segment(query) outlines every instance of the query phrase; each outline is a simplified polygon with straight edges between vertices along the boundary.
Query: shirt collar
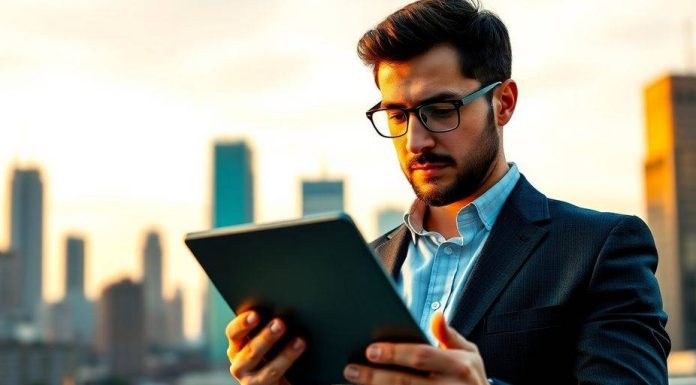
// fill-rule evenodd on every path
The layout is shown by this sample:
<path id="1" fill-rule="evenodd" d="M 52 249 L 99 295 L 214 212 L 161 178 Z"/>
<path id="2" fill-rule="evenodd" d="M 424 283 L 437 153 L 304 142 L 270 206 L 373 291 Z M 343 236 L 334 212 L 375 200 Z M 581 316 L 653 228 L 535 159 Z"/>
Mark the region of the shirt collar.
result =
<path id="1" fill-rule="evenodd" d="M 460 236 L 463 236 L 461 227 L 471 221 L 464 218 L 472 215 L 467 212 L 473 211 L 486 229 L 490 231 L 494 224 L 504 204 L 520 177 L 520 173 L 515 163 L 509 163 L 509 168 L 505 175 L 499 181 L 471 203 L 460 209 L 457 215 L 457 219 Z M 416 198 L 408 210 L 404 215 L 404 222 L 410 231 L 415 244 L 418 236 L 431 235 L 431 232 L 424 229 L 423 221 L 427 206 L 422 200 Z"/>

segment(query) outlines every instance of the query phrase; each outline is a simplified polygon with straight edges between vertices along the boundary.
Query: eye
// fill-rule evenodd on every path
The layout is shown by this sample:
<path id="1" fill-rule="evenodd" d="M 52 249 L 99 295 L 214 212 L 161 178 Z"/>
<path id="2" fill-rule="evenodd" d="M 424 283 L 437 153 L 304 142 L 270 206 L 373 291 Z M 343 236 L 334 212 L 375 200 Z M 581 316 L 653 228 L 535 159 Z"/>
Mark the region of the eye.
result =
<path id="1" fill-rule="evenodd" d="M 426 106 L 423 110 L 423 113 L 430 117 L 435 119 L 442 118 L 447 118 L 452 116 L 456 114 L 456 107 L 451 104 L 447 103 L 438 103 Z"/>
<path id="2" fill-rule="evenodd" d="M 431 111 L 431 114 L 436 117 L 445 117 L 449 116 L 454 113 L 455 110 L 450 108 L 451 109 L 435 109 Z"/>
<path id="3" fill-rule="evenodd" d="M 403 111 L 396 109 L 392 110 L 387 110 L 387 115 L 389 120 L 392 121 L 397 122 L 401 122 L 405 120 L 405 115 Z"/>

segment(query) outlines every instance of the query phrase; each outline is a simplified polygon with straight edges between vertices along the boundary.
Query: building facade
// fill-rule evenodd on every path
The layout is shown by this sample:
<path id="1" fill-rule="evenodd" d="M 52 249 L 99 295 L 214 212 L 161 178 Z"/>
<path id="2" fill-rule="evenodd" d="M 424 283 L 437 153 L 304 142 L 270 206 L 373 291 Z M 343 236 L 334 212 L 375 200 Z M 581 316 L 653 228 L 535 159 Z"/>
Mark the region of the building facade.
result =
<path id="1" fill-rule="evenodd" d="M 331 212 L 344 211 L 344 184 L 343 180 L 302 180 L 302 216 Z"/>
<path id="2" fill-rule="evenodd" d="M 696 76 L 667 76 L 653 82 L 645 90 L 647 147 L 645 163 L 645 182 L 648 222 L 654 235 L 659 255 L 657 275 L 662 292 L 665 309 L 669 316 L 667 329 L 672 339 L 673 350 L 696 349 Z"/>
<path id="3" fill-rule="evenodd" d="M 165 307 L 163 295 L 163 273 L 162 262 L 163 256 L 159 232 L 154 231 L 149 231 L 146 235 L 142 254 L 143 272 L 143 288 L 146 324 L 146 332 L 148 347 L 155 348 L 161 347 L 166 344 L 165 320 Z"/>
<path id="4" fill-rule="evenodd" d="M 42 304 L 43 270 L 42 264 L 43 260 L 44 242 L 44 195 L 42 178 L 38 169 L 29 168 L 25 169 L 15 168 L 13 172 L 12 180 L 10 226 L 10 248 L 18 259 L 19 297 L 19 311 L 23 322 L 37 323 L 40 309 Z"/>
<path id="5" fill-rule="evenodd" d="M 213 173 L 211 225 L 214 228 L 254 222 L 254 181 L 252 167 L 252 152 L 250 147 L 245 141 L 234 141 L 232 142 L 219 142 L 214 145 L 213 158 Z M 213 285 L 209 283 L 204 306 L 204 313 L 203 332 L 206 343 L 207 357 L 212 364 L 219 365 L 226 365 L 228 361 L 226 352 L 228 348 L 226 338 L 220 338 L 224 333 L 226 325 L 233 318 L 233 313 Z"/>
<path id="6" fill-rule="evenodd" d="M 142 284 L 126 279 L 105 287 L 100 300 L 98 316 L 99 350 L 106 356 L 110 374 L 112 377 L 131 381 L 139 378 L 145 373 L 146 342 L 143 291 Z"/>

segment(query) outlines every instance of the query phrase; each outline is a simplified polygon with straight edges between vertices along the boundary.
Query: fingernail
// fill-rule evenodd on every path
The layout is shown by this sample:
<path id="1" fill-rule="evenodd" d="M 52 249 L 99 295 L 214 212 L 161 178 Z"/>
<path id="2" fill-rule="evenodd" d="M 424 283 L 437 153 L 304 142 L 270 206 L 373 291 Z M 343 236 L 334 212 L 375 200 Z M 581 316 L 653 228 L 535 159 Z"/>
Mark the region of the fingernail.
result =
<path id="1" fill-rule="evenodd" d="M 381 353 L 381 349 L 377 346 L 375 345 L 373 345 L 368 348 L 367 355 L 369 359 L 374 360 L 378 359 Z"/>
<path id="2" fill-rule="evenodd" d="M 270 327 L 271 332 L 275 333 L 279 333 L 282 329 L 281 325 L 279 320 L 273 320 Z"/>
<path id="3" fill-rule="evenodd" d="M 246 321 L 247 325 L 251 325 L 256 323 L 258 321 L 258 317 L 256 313 L 254 311 L 247 316 Z"/>
<path id="4" fill-rule="evenodd" d="M 301 339 L 297 338 L 294 342 L 292 346 L 293 349 L 298 351 L 302 349 L 304 345 L 303 341 Z"/>
<path id="5" fill-rule="evenodd" d="M 347 366 L 344 373 L 347 379 L 352 380 L 354 380 L 358 379 L 360 373 L 357 367 L 353 366 Z"/>

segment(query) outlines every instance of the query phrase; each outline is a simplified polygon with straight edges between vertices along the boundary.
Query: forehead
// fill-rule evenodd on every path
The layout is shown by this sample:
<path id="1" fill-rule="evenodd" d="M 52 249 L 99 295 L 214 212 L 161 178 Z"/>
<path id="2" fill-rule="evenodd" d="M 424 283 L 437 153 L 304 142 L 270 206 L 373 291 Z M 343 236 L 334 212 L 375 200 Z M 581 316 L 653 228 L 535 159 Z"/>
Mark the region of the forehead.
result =
<path id="1" fill-rule="evenodd" d="M 438 45 L 423 54 L 404 62 L 381 62 L 378 67 L 377 78 L 382 96 L 382 101 L 386 102 L 411 104 L 440 92 L 447 91 L 464 94 L 478 87 L 478 82 L 474 79 L 465 77 L 461 72 L 459 57 L 456 50 L 448 45 Z"/>

